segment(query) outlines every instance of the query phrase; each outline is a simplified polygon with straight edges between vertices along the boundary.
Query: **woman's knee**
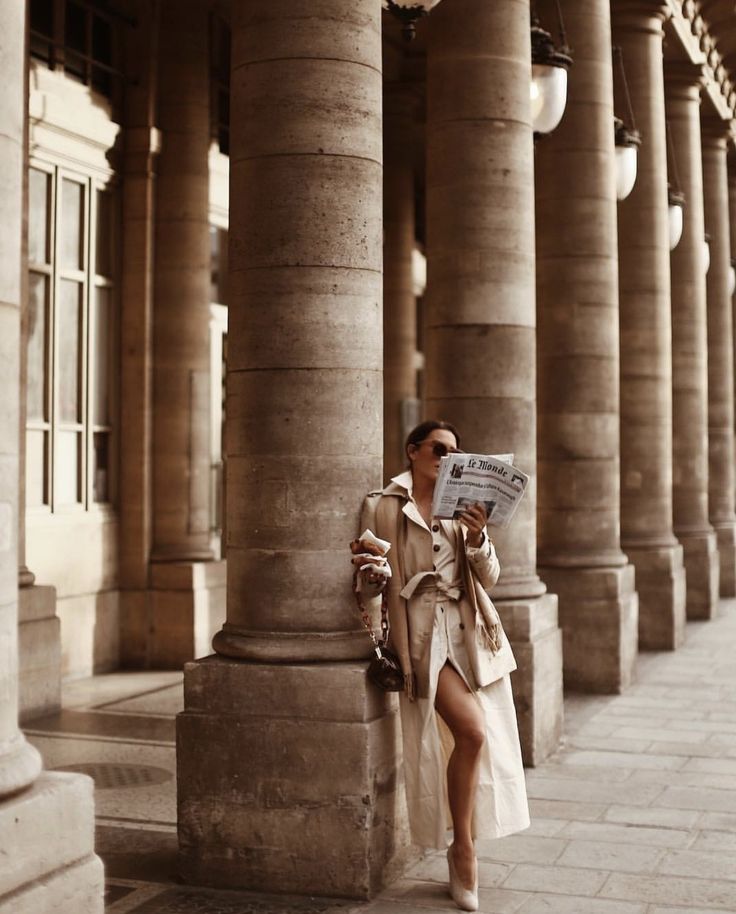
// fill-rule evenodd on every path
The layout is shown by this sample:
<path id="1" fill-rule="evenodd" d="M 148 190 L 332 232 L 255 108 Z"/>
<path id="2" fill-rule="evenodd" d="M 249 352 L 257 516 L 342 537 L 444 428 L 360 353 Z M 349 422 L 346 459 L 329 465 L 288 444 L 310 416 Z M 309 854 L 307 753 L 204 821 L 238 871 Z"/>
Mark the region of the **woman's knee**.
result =
<path id="1" fill-rule="evenodd" d="M 475 754 L 479 754 L 485 743 L 485 732 L 483 726 L 478 722 L 473 721 L 465 724 L 456 730 L 454 734 L 455 743 L 461 747 L 464 752 Z"/>

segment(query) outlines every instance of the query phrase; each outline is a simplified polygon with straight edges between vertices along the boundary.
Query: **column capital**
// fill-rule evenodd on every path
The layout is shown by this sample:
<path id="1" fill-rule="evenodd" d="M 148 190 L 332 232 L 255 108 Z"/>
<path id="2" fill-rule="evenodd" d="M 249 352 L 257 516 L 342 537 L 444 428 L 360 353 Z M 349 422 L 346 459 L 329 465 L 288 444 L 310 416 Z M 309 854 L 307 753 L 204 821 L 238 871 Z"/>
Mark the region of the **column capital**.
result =
<path id="1" fill-rule="evenodd" d="M 704 65 L 682 60 L 684 61 L 665 61 L 664 68 L 665 85 L 668 92 L 672 90 L 695 90 L 698 95 L 705 80 Z"/>
<path id="2" fill-rule="evenodd" d="M 704 117 L 701 121 L 701 132 L 703 144 L 707 143 L 711 147 L 722 147 L 725 151 L 727 142 L 731 134 L 731 125 L 729 121 L 714 117 Z"/>
<path id="3" fill-rule="evenodd" d="M 613 0 L 611 7 L 611 19 L 615 42 L 615 31 L 644 32 L 662 36 L 664 23 L 671 15 L 671 7 L 665 0 Z"/>

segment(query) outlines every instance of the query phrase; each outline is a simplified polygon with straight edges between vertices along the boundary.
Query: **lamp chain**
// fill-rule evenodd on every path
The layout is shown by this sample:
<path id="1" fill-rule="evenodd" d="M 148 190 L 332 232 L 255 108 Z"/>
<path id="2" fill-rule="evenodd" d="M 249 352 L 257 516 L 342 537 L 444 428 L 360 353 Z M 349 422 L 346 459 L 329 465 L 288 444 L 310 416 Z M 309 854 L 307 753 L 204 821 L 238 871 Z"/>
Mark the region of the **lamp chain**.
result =
<path id="1" fill-rule="evenodd" d="M 562 48 L 567 49 L 568 47 L 567 39 L 561 7 L 560 0 L 555 0 L 555 3 L 557 10 L 559 26 L 560 43 Z"/>
<path id="2" fill-rule="evenodd" d="M 671 161 L 673 178 L 674 178 L 674 190 L 680 193 L 682 192 L 677 166 L 675 150 L 671 134 L 670 122 L 666 120 L 666 132 L 668 157 Z"/>
<path id="3" fill-rule="evenodd" d="M 623 89 L 628 109 L 631 129 L 636 130 L 634 114 L 624 67 L 622 49 L 617 45 L 613 47 L 613 51 L 618 63 L 621 74 Z"/>

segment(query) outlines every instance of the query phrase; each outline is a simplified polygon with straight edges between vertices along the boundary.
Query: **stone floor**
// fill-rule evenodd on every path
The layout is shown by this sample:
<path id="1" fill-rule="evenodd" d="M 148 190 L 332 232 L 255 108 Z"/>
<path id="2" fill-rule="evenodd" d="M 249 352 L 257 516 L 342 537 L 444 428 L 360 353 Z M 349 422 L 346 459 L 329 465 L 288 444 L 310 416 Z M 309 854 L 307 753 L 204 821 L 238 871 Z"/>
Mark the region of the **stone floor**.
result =
<path id="1" fill-rule="evenodd" d="M 640 914 L 736 912 L 736 601 L 725 601 L 714 622 L 688 624 L 686 647 L 675 653 L 642 655 L 636 684 L 620 697 L 570 696 L 566 703 L 566 739 L 557 756 L 527 774 L 533 825 L 527 832 L 501 840 L 478 842 L 481 911 L 490 914 Z M 47 767 L 87 771 L 96 779 L 97 847 L 107 866 L 107 914 L 404 914 L 454 909 L 446 894 L 446 864 L 441 854 L 427 855 L 401 880 L 370 904 L 199 890 L 178 883 L 176 871 L 174 716 L 182 705 L 180 673 L 115 673 L 65 685 L 62 713 L 32 722 L 26 732 L 43 753 Z"/>

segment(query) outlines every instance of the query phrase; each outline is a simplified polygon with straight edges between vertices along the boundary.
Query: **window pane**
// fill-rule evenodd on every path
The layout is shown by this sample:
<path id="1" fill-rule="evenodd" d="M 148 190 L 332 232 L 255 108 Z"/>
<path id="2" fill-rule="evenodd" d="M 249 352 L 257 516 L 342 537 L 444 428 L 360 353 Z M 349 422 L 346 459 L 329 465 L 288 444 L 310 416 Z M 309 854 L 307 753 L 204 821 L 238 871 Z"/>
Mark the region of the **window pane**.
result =
<path id="1" fill-rule="evenodd" d="M 31 273 L 29 283 L 27 365 L 27 411 L 29 420 L 47 420 L 46 401 L 46 371 L 47 301 L 48 278 L 42 275 Z"/>
<path id="2" fill-rule="evenodd" d="M 80 385 L 80 340 L 81 328 L 82 284 L 62 279 L 57 310 L 58 321 L 58 376 L 59 414 L 62 422 L 76 422 L 81 420 Z"/>
<path id="3" fill-rule="evenodd" d="M 65 19 L 65 43 L 66 47 L 84 53 L 86 52 L 86 14 L 84 9 L 76 4 L 68 1 L 66 4 Z"/>
<path id="4" fill-rule="evenodd" d="M 29 172 L 29 259 L 31 263 L 45 264 L 49 262 L 48 252 L 49 232 L 49 201 L 50 175 L 37 169 L 31 168 Z"/>
<path id="5" fill-rule="evenodd" d="M 46 475 L 46 452 L 48 437 L 48 433 L 41 430 L 28 430 L 26 437 L 26 506 L 39 506 L 48 503 L 48 491 Z"/>
<path id="6" fill-rule="evenodd" d="M 92 71 L 91 83 L 93 88 L 102 95 L 108 98 L 112 97 L 112 77 L 109 72 L 99 67 L 93 66 Z"/>
<path id="7" fill-rule="evenodd" d="M 53 33 L 53 0 L 31 0 L 30 7 L 30 29 L 52 38 Z"/>
<path id="8" fill-rule="evenodd" d="M 56 446 L 54 458 L 55 482 L 55 502 L 62 504 L 72 504 L 80 502 L 80 487 L 79 459 L 81 436 L 78 432 L 58 432 L 56 439 Z"/>
<path id="9" fill-rule="evenodd" d="M 111 196 L 109 192 L 96 191 L 96 216 L 95 249 L 96 262 L 95 269 L 97 274 L 107 277 L 112 277 L 112 213 Z"/>
<path id="10" fill-rule="evenodd" d="M 95 432 L 93 436 L 94 457 L 93 500 L 98 503 L 110 501 L 109 488 L 109 434 L 105 432 Z"/>
<path id="11" fill-rule="evenodd" d="M 104 425 L 109 424 L 109 385 L 110 329 L 111 300 L 112 294 L 111 289 L 99 287 L 95 291 L 94 324 L 93 330 L 94 348 L 93 356 L 94 364 L 94 371 L 93 378 L 94 388 L 91 392 L 93 407 L 93 421 L 95 425 Z"/>
<path id="12" fill-rule="evenodd" d="M 61 252 L 62 268 L 80 269 L 84 266 L 83 249 L 83 234 L 84 220 L 83 216 L 84 198 L 84 189 L 82 185 L 65 178 L 62 183 L 62 195 Z"/>
<path id="13" fill-rule="evenodd" d="M 112 46 L 111 27 L 108 21 L 98 16 L 93 15 L 92 30 L 92 56 L 95 61 L 112 66 Z"/>

